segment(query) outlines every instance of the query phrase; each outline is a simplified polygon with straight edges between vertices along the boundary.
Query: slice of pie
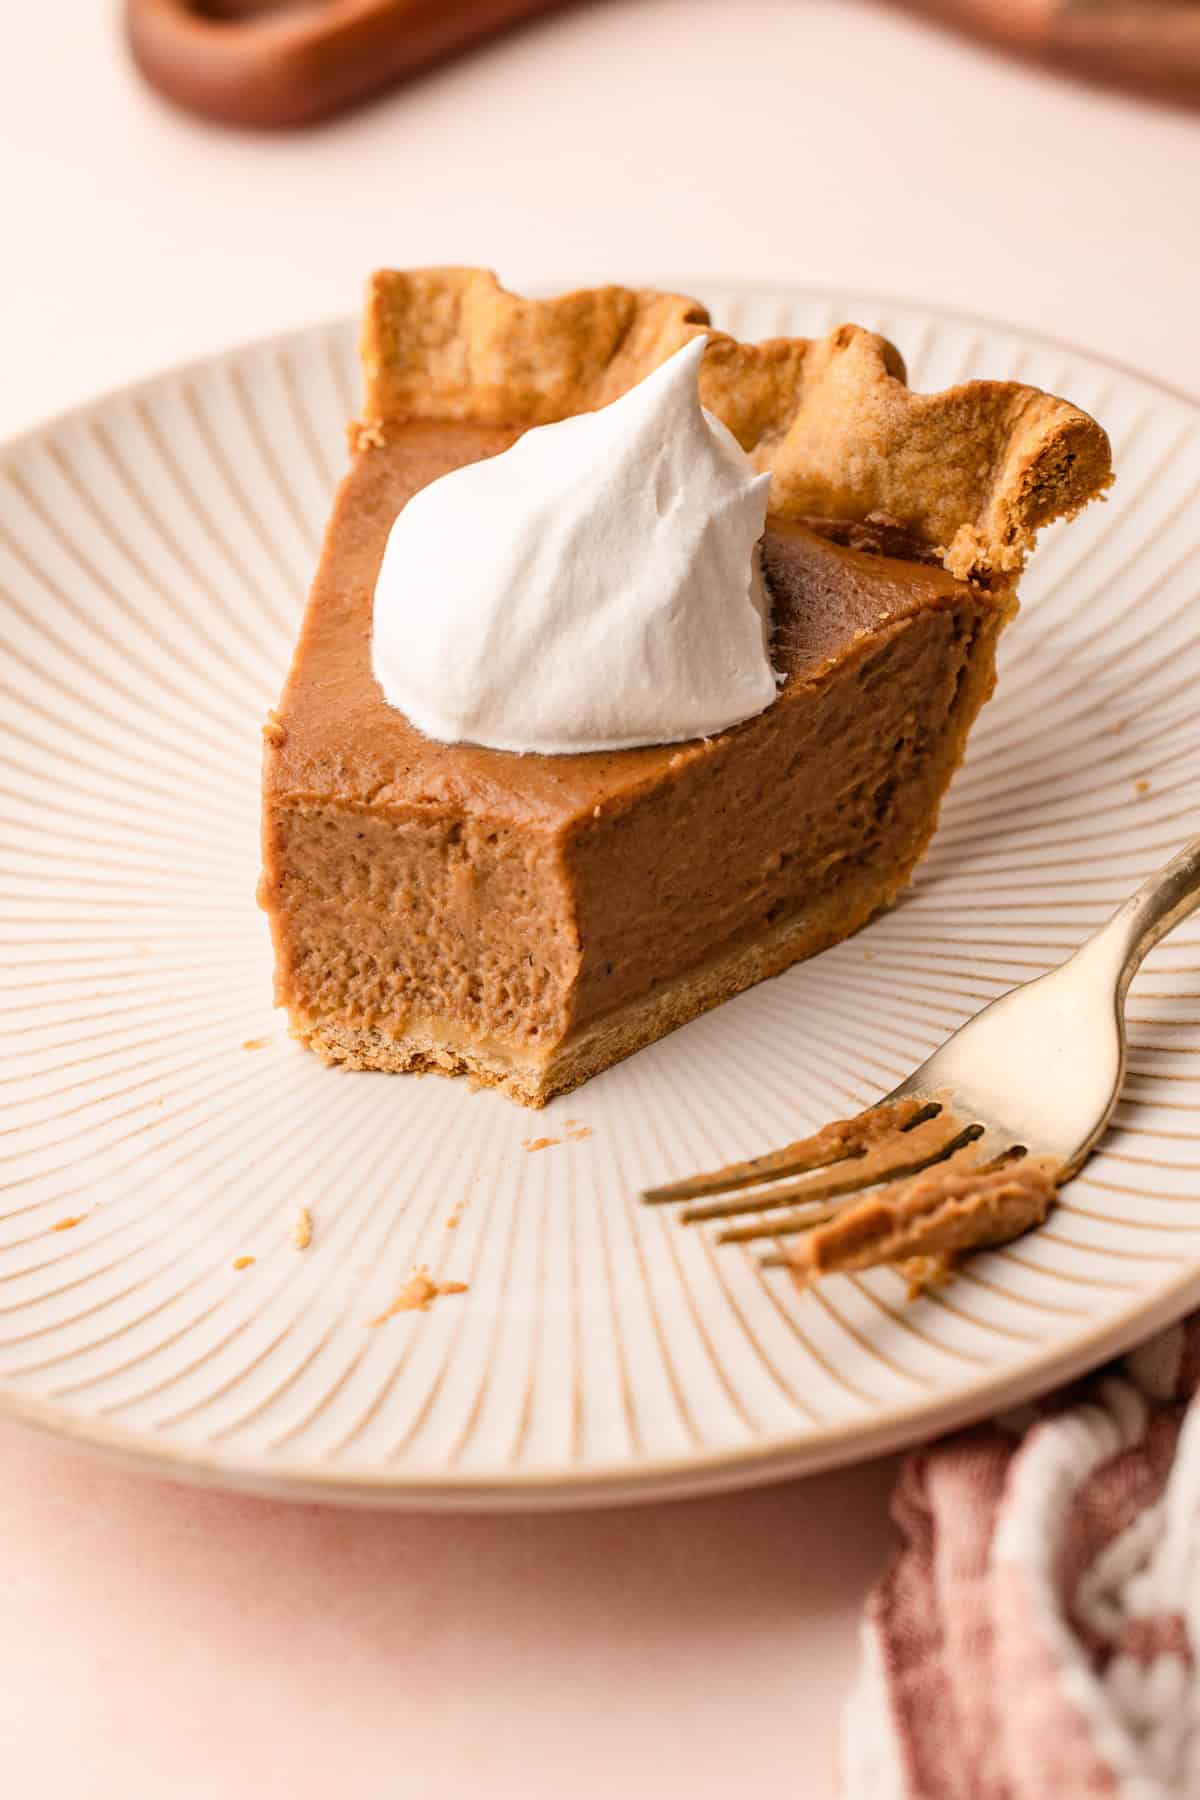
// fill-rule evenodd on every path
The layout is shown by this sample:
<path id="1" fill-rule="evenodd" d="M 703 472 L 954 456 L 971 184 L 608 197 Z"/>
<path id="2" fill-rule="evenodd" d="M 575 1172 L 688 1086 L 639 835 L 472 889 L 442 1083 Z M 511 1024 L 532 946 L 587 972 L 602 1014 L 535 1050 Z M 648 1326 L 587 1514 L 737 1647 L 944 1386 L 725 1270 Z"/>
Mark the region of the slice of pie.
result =
<path id="1" fill-rule="evenodd" d="M 904 887 L 927 843 L 974 717 L 993 688 L 996 639 L 1016 608 L 1015 581 L 1039 527 L 1076 511 L 1110 481 L 1109 441 L 1094 420 L 1065 402 L 1012 383 L 978 382 L 927 397 L 909 392 L 899 352 L 877 335 L 845 325 L 824 339 L 742 344 L 710 328 L 704 308 L 681 296 L 608 287 L 535 302 L 506 293 L 486 271 L 449 269 L 375 275 L 369 287 L 362 345 L 366 397 L 284 694 L 265 731 L 263 903 L 275 938 L 277 1003 L 288 1008 L 294 1033 L 323 1059 L 357 1068 L 466 1074 L 537 1107 L 725 999 L 854 932 Z M 708 333 L 700 397 L 773 481 L 763 553 L 780 695 L 758 716 L 709 740 L 584 755 L 523 755 L 428 740 L 382 698 L 371 665 L 372 595 L 390 526 L 411 495 L 440 475 L 508 448 L 525 429 L 602 406 L 621 395 L 698 333 Z"/>

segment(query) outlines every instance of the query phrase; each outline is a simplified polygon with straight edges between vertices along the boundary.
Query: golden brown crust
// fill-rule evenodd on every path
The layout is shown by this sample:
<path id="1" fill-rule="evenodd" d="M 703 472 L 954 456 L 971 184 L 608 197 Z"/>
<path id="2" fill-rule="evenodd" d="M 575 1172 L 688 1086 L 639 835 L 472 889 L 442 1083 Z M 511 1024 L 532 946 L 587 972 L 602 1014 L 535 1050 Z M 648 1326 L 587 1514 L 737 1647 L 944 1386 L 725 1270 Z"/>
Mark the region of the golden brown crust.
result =
<path id="1" fill-rule="evenodd" d="M 536 301 L 508 293 L 485 269 L 443 268 L 375 274 L 369 282 L 363 327 L 364 417 L 356 442 L 365 448 L 384 439 L 388 421 L 439 419 L 526 428 L 608 404 L 700 332 L 710 337 L 700 379 L 703 403 L 727 424 L 758 465 L 772 474 L 771 510 L 782 516 L 862 520 L 883 512 L 927 544 L 938 546 L 948 571 L 961 578 L 1016 575 L 1041 526 L 1077 511 L 1112 481 L 1110 446 L 1102 427 L 1070 403 L 1016 383 L 978 381 L 926 396 L 908 390 L 901 355 L 884 337 L 847 324 L 820 340 L 778 339 L 747 345 L 711 328 L 705 307 L 684 296 L 607 286 Z"/>

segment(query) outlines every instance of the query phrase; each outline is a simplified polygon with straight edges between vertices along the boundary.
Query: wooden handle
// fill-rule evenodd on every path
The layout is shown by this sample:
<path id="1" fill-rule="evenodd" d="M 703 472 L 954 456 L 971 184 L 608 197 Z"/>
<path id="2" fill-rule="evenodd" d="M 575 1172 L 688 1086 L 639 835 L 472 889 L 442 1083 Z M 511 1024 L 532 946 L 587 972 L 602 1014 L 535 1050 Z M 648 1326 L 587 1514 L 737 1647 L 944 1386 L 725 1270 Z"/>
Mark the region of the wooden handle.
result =
<path id="1" fill-rule="evenodd" d="M 284 126 L 310 122 L 346 107 L 489 34 L 562 3 L 558 0 L 330 0 L 298 11 L 285 0 L 209 0 L 202 10 L 195 0 L 126 0 L 126 26 L 132 53 L 145 76 L 162 94 L 189 110 L 230 124 Z"/>

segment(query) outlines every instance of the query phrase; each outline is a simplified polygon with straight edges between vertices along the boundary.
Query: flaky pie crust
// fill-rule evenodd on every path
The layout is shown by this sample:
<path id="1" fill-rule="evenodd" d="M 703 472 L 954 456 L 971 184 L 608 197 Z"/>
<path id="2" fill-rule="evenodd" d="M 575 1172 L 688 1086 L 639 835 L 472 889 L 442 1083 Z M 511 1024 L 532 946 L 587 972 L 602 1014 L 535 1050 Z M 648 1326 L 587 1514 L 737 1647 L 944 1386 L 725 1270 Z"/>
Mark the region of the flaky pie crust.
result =
<path id="1" fill-rule="evenodd" d="M 937 550 L 950 573 L 964 580 L 1016 577 L 1039 529 L 1057 517 L 1070 516 L 1109 485 L 1112 475 L 1108 436 L 1090 416 L 1069 403 L 1022 384 L 979 380 L 926 396 L 909 390 L 902 355 L 886 338 L 853 325 L 841 326 L 822 339 L 781 338 L 748 345 L 712 328 L 705 307 L 686 296 L 609 285 L 538 300 L 509 294 L 487 270 L 451 267 L 374 273 L 368 285 L 361 344 L 365 388 L 363 417 L 356 440 L 361 449 L 385 441 L 389 424 L 432 418 L 526 428 L 603 406 L 621 395 L 697 334 L 709 336 L 699 384 L 704 405 L 726 423 L 759 467 L 773 476 L 769 508 L 780 516 L 860 520 L 882 513 Z"/>

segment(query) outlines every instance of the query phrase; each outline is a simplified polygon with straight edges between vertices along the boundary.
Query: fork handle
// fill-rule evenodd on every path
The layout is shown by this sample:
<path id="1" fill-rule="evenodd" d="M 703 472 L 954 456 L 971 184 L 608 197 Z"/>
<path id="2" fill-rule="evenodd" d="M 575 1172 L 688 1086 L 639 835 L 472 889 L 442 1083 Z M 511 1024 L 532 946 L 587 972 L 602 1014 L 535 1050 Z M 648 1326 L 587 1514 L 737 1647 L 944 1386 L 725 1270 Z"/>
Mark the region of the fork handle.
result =
<path id="1" fill-rule="evenodd" d="M 1200 907 L 1200 837 L 1192 838 L 1162 867 L 1151 875 L 1077 954 L 1086 955 L 1093 951 L 1112 956 L 1118 972 L 1117 991 L 1122 1002 L 1131 980 L 1148 952 L 1181 921 Z"/>

